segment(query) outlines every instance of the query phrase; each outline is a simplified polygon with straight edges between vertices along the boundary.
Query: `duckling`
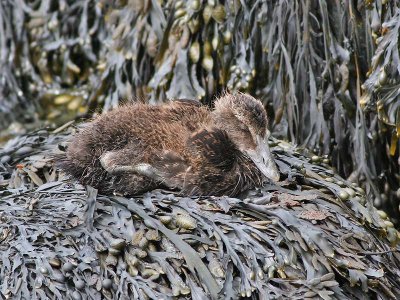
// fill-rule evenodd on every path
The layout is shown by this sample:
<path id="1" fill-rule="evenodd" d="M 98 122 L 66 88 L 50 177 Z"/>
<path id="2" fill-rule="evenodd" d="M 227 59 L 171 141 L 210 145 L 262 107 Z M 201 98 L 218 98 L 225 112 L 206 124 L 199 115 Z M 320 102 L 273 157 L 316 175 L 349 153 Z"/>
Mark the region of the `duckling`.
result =
<path id="1" fill-rule="evenodd" d="M 262 185 L 266 178 L 274 182 L 279 181 L 279 173 L 267 143 L 269 132 L 266 112 L 261 102 L 249 95 L 241 93 L 224 95 L 215 101 L 215 109 L 211 110 L 194 100 L 177 100 L 157 106 L 136 103 L 124 105 L 105 114 L 86 124 L 83 130 L 76 134 L 70 142 L 65 156 L 60 163 L 63 169 L 84 184 L 93 186 L 104 194 L 117 193 L 127 195 L 134 195 L 158 188 L 177 190 L 184 195 L 223 195 L 234 196 L 246 190 Z"/>

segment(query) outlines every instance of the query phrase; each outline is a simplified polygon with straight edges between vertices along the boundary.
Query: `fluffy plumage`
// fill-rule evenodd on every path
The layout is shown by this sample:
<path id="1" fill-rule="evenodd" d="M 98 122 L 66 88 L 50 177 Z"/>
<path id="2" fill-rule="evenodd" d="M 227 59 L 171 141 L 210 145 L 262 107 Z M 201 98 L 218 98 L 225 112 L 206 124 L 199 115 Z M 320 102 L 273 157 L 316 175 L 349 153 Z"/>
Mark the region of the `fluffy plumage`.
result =
<path id="1" fill-rule="evenodd" d="M 187 195 L 235 195 L 250 188 L 261 185 L 266 176 L 274 180 L 279 178 L 276 167 L 265 140 L 268 134 L 266 114 L 261 102 L 246 94 L 226 94 L 216 101 L 214 110 L 212 111 L 193 100 L 178 100 L 157 106 L 142 104 L 128 104 L 115 109 L 99 117 L 85 126 L 83 130 L 74 136 L 70 142 L 66 155 L 60 164 L 63 169 L 84 184 L 89 184 L 105 194 L 114 192 L 130 195 L 136 194 L 160 187 L 178 190 Z M 269 152 L 260 156 L 260 151 Z"/>

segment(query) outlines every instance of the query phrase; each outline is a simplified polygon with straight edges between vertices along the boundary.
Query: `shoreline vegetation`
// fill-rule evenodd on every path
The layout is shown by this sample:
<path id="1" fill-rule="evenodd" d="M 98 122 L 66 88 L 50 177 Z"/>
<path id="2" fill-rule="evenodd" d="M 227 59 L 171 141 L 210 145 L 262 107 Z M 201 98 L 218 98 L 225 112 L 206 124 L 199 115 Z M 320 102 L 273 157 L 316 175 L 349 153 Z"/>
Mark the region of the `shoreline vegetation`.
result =
<path id="1" fill-rule="evenodd" d="M 158 190 L 131 198 L 99 195 L 95 189 L 78 184 L 54 168 L 54 154 L 65 152 L 66 140 L 75 129 L 70 126 L 55 134 L 42 130 L 15 138 L 0 150 L 0 157 L 10 157 L 6 167 L 0 164 L 0 206 L 2 227 L 0 248 L 1 290 L 5 298 L 51 297 L 80 299 L 90 296 L 96 298 L 116 299 L 126 297 L 155 299 L 177 297 L 188 299 L 201 298 L 209 299 L 268 296 L 288 299 L 310 297 L 363 299 L 366 294 L 384 299 L 396 299 L 400 292 L 398 277 L 400 261 L 398 232 L 385 214 L 369 205 L 364 190 L 335 174 L 330 167 L 301 150 L 283 141 L 275 140 L 270 144 L 283 179 L 278 185 L 267 185 L 238 198 L 220 197 L 181 197 L 165 190 Z"/>
<path id="2" fill-rule="evenodd" d="M 0 292 L 5 299 L 38 297 L 84 299 L 88 295 L 97 299 L 122 298 L 127 295 L 141 299 L 166 297 L 233 299 L 263 295 L 273 298 L 345 298 L 364 299 L 367 294 L 383 299 L 396 299 L 400 295 L 399 268 L 400 175 L 399 146 L 400 129 L 399 40 L 400 16 L 399 1 L 321 1 L 119 0 L 110 2 L 105 0 L 5 0 L 0 3 Z M 130 199 L 100 195 L 93 188 L 81 186 L 56 169 L 53 154 L 65 152 L 66 141 L 83 119 L 90 119 L 127 101 L 139 101 L 155 104 L 176 98 L 196 99 L 211 107 L 217 95 L 236 90 L 248 93 L 262 100 L 268 112 L 273 139 L 271 145 L 283 178 L 280 185 L 268 185 L 240 198 L 213 197 L 187 198 L 160 190 Z"/>
<path id="3" fill-rule="evenodd" d="M 225 91 L 239 90 L 251 94 L 264 102 L 269 112 L 273 136 L 313 150 L 319 156 L 328 155 L 334 168 L 342 176 L 363 186 L 372 197 L 375 206 L 388 212 L 394 223 L 398 223 L 400 215 L 398 204 L 400 198 L 399 155 L 400 102 L 396 100 L 399 93 L 399 58 L 398 36 L 400 21 L 398 1 L 357 1 L 349 3 L 326 1 L 240 1 L 196 0 L 184 1 L 118 0 L 111 4 L 107 1 L 16 1 L 8 0 L 1 3 L 0 29 L 4 37 L 0 41 L 0 64 L 1 84 L 0 128 L 4 129 L 14 122 L 8 131 L 11 135 L 52 124 L 60 125 L 75 118 L 89 117 L 117 106 L 120 102 L 133 100 L 156 103 L 175 98 L 199 99 L 202 103 L 211 105 L 216 96 Z"/>

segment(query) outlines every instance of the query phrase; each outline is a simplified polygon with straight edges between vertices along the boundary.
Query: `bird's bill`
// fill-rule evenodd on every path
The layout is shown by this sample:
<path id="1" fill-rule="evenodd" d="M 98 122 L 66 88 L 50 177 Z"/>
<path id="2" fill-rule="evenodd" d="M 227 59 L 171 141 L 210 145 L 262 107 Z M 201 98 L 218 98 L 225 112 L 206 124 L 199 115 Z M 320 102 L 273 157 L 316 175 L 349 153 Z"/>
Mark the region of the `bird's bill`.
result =
<path id="1" fill-rule="evenodd" d="M 274 182 L 279 182 L 280 175 L 273 157 L 270 151 L 269 147 L 267 143 L 261 136 L 257 136 L 256 143 L 257 147 L 253 150 L 245 150 L 245 151 L 249 157 L 254 163 L 263 175 Z"/>

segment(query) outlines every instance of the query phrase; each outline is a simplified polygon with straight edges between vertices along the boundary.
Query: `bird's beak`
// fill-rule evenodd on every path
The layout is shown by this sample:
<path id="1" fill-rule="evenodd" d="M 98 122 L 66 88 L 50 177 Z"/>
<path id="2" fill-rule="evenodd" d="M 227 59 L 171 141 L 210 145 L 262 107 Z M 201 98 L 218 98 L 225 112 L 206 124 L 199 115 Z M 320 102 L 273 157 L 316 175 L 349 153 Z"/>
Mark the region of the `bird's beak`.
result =
<path id="1" fill-rule="evenodd" d="M 279 182 L 280 175 L 266 140 L 264 140 L 261 136 L 257 136 L 256 141 L 256 148 L 253 150 L 245 150 L 246 153 L 265 177 L 266 177 L 274 182 Z"/>

